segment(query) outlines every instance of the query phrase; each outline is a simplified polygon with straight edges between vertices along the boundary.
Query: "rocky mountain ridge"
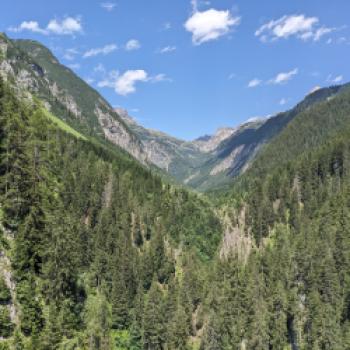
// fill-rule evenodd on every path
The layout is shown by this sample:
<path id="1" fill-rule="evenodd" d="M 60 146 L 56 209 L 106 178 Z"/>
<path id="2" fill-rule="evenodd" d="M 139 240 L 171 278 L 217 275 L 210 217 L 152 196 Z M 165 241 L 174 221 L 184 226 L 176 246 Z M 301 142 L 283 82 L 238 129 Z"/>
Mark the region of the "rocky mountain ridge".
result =
<path id="1" fill-rule="evenodd" d="M 194 140 L 186 142 L 157 131 L 147 129 L 138 124 L 136 120 L 129 116 L 127 111 L 118 109 L 118 113 L 129 127 L 140 139 L 147 155 L 151 162 L 164 170 L 178 181 L 189 186 L 201 191 L 205 191 L 220 188 L 231 183 L 232 179 L 247 171 L 260 150 L 278 135 L 293 119 L 313 106 L 323 101 L 329 101 L 346 88 L 348 84 L 317 89 L 306 95 L 304 99 L 292 109 L 264 118 L 255 118 L 235 127 L 219 128 L 214 135 L 205 135 Z"/>
<path id="2" fill-rule="evenodd" d="M 303 101 L 290 110 L 275 115 L 268 118 L 250 120 L 236 127 L 219 128 L 214 135 L 206 135 L 191 141 L 180 140 L 162 132 L 148 129 L 139 124 L 122 109 L 115 109 L 95 90 L 68 68 L 59 63 L 56 57 L 46 47 L 35 41 L 29 40 L 12 40 L 0 33 L 0 75 L 6 80 L 12 82 L 15 89 L 29 101 L 37 98 L 42 101 L 46 108 L 63 121 L 87 137 L 96 138 L 120 147 L 144 165 L 149 166 L 154 165 L 175 179 L 178 183 L 185 184 L 200 191 L 205 191 L 222 187 L 232 182 L 232 178 L 239 176 L 247 170 L 263 146 L 267 144 L 283 130 L 291 120 L 314 104 L 332 98 L 341 90 L 339 86 L 321 89 L 308 94 Z"/>
<path id="3" fill-rule="evenodd" d="M 0 34 L 0 75 L 7 81 L 11 81 L 17 90 L 21 90 L 23 94 L 28 94 L 28 97 L 35 96 L 44 102 L 46 108 L 60 118 L 86 135 L 92 135 L 104 138 L 125 150 L 143 164 L 147 164 L 147 156 L 143 151 L 139 141 L 105 99 L 86 83 L 78 77 L 68 68 L 60 64 L 56 57 L 46 47 L 35 41 L 29 40 L 11 40 L 4 34 Z"/>

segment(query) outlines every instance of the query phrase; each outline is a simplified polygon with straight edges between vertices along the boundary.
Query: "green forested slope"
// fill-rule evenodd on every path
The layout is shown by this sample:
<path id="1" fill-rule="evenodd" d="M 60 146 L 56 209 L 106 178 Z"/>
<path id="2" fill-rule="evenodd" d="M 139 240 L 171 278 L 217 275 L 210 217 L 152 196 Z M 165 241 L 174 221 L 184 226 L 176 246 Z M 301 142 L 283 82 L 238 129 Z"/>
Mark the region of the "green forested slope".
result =
<path id="1" fill-rule="evenodd" d="M 252 235 L 255 239 L 255 246 L 246 263 L 239 259 L 237 251 L 224 261 L 219 261 L 213 271 L 211 289 L 208 293 L 205 305 L 210 318 L 203 340 L 203 349 L 239 349 L 242 344 L 249 349 L 348 349 L 350 345 L 350 264 L 350 129 L 339 134 L 314 151 L 306 151 L 296 160 L 270 171 L 265 178 L 256 179 L 247 191 L 245 199 L 240 204 L 245 213 L 245 230 L 247 235 Z"/>
<path id="2" fill-rule="evenodd" d="M 222 206 L 214 209 L 206 198 L 165 183 L 156 175 L 120 151 L 83 136 L 45 111 L 39 101 L 20 101 L 12 89 L 0 81 L 0 349 L 108 349 L 183 350 L 191 349 L 214 350 L 225 349 L 288 350 L 348 350 L 350 346 L 350 96 L 346 86 L 334 92 L 335 96 L 320 103 L 307 105 L 263 151 L 247 174 L 219 201 Z"/>
<path id="3" fill-rule="evenodd" d="M 54 115 L 86 137 L 92 137 L 113 147 L 120 147 L 144 164 L 147 163 L 146 156 L 143 152 L 140 142 L 120 117 L 104 98 L 84 81 L 74 74 L 72 70 L 62 65 L 48 48 L 36 41 L 28 40 L 11 40 L 4 34 L 0 32 L 0 76 L 10 83 L 20 96 L 30 98 L 39 98 L 43 103 Z"/>
<path id="4" fill-rule="evenodd" d="M 350 88 L 348 84 L 341 87 L 335 87 L 334 95 L 330 94 L 319 100 L 319 103 L 313 103 L 302 109 L 292 121 L 287 125 L 285 129 L 272 140 L 259 155 L 255 163 L 252 173 L 260 176 L 265 172 L 287 163 L 291 160 L 296 159 L 302 152 L 314 149 L 318 147 L 349 125 L 350 117 Z M 322 90 L 331 90 L 332 88 Z M 318 94 L 317 90 L 314 94 Z"/>
<path id="5" fill-rule="evenodd" d="M 2 254 L 10 259 L 12 276 L 15 283 L 15 300 L 7 300 L 1 308 L 0 320 L 2 336 L 10 337 L 8 344 L 22 344 L 25 349 L 118 349 L 124 341 L 124 347 L 137 349 L 150 344 L 149 348 L 156 349 L 172 342 L 186 342 L 189 334 L 191 311 L 201 294 L 200 290 L 190 288 L 201 268 L 195 268 L 215 254 L 221 236 L 221 226 L 208 203 L 194 194 L 163 184 L 159 178 L 133 160 L 116 151 L 112 152 L 100 145 L 77 138 L 60 129 L 48 119 L 41 106 L 27 106 L 19 102 L 10 89 L 0 82 L 0 130 L 1 136 L 0 155 L 0 179 Z M 182 338 L 167 335 L 179 322 L 185 329 Z M 11 305 L 15 306 L 20 319 L 10 321 L 9 312 Z M 8 299 L 8 292 L 1 292 L 0 297 Z M 0 268 L 0 276 L 6 271 Z"/>

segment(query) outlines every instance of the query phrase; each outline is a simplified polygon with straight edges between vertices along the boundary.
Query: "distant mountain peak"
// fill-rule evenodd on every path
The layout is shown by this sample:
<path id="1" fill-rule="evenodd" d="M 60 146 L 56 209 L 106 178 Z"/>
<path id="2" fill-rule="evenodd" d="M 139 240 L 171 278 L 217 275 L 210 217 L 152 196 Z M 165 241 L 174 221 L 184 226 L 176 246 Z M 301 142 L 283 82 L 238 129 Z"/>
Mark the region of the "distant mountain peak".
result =
<path id="1" fill-rule="evenodd" d="M 212 135 L 205 135 L 198 138 L 193 141 L 193 142 L 201 151 L 206 153 L 211 152 L 217 148 L 221 142 L 230 137 L 237 129 L 238 128 L 228 127 L 222 127 L 217 129 L 215 133 Z"/>

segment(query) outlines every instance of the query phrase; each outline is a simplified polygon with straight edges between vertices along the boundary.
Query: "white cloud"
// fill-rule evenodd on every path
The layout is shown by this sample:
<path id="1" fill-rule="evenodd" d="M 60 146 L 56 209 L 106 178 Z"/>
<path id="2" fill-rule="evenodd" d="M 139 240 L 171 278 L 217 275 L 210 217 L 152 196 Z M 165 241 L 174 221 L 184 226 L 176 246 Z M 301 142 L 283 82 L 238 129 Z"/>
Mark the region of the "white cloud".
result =
<path id="1" fill-rule="evenodd" d="M 167 46 L 162 48 L 158 51 L 162 54 L 168 53 L 176 51 L 177 47 L 176 49 L 176 46 Z"/>
<path id="2" fill-rule="evenodd" d="M 135 39 L 132 39 L 130 40 L 126 43 L 125 48 L 128 51 L 137 50 L 141 48 L 141 45 L 139 41 Z"/>
<path id="3" fill-rule="evenodd" d="M 250 88 L 253 88 L 258 86 L 261 85 L 262 81 L 258 79 L 254 78 L 256 79 L 251 80 L 248 84 L 249 89 Z"/>
<path id="4" fill-rule="evenodd" d="M 165 74 L 158 74 L 154 76 L 149 78 L 149 81 L 153 83 L 162 82 L 172 82 L 172 79 L 168 78 Z"/>
<path id="5" fill-rule="evenodd" d="M 71 17 L 66 17 L 61 20 L 54 19 L 50 20 L 46 28 L 41 28 L 37 21 L 25 21 L 21 23 L 18 27 L 12 27 L 8 28 L 9 31 L 16 32 L 21 32 L 26 30 L 46 35 L 52 34 L 61 35 L 71 35 L 82 32 L 82 26 L 81 19 L 78 17 L 75 18 Z"/>
<path id="6" fill-rule="evenodd" d="M 117 45 L 113 44 L 108 44 L 110 45 L 105 45 L 104 47 L 91 49 L 85 52 L 83 56 L 84 58 L 93 57 L 99 55 L 106 55 L 118 49 Z"/>
<path id="7" fill-rule="evenodd" d="M 148 75 L 146 71 L 142 70 L 129 70 L 127 71 L 117 78 L 115 85 L 115 91 L 119 94 L 123 96 L 133 93 L 137 90 L 135 86 L 137 82 L 146 82 L 148 79 Z"/>
<path id="8" fill-rule="evenodd" d="M 62 35 L 71 35 L 77 33 L 82 32 L 82 28 L 81 19 L 78 17 L 75 18 L 71 17 L 67 17 L 62 20 L 59 20 L 55 19 L 51 20 L 47 26 L 47 30 L 55 34 Z"/>
<path id="9" fill-rule="evenodd" d="M 106 3 L 101 3 L 100 6 L 104 9 L 109 12 L 113 11 L 116 6 L 116 3 L 108 2 L 104 2 Z"/>
<path id="10" fill-rule="evenodd" d="M 229 73 L 228 80 L 231 80 L 235 78 L 236 76 L 236 74 L 235 73 L 231 73 L 230 75 Z"/>
<path id="11" fill-rule="evenodd" d="M 338 84 L 342 82 L 344 79 L 343 75 L 339 75 L 335 77 L 332 77 L 332 75 L 329 75 L 327 79 L 327 82 L 334 84 Z"/>
<path id="12" fill-rule="evenodd" d="M 9 27 L 8 30 L 12 32 L 21 32 L 25 30 L 31 31 L 35 33 L 48 34 L 48 33 L 45 29 L 41 28 L 40 27 L 38 22 L 36 21 L 24 21 L 17 27 Z"/>
<path id="13" fill-rule="evenodd" d="M 307 17 L 304 15 L 286 15 L 277 20 L 273 20 L 263 25 L 255 32 L 255 36 L 259 37 L 261 41 L 266 42 L 271 41 L 275 41 L 279 39 L 286 39 L 293 36 L 305 41 L 310 40 L 318 41 L 325 35 L 333 32 L 337 28 L 330 28 L 323 26 L 319 27 L 319 19 L 316 17 Z"/>
<path id="14" fill-rule="evenodd" d="M 285 83 L 292 79 L 293 77 L 294 76 L 298 74 L 298 69 L 296 68 L 292 70 L 293 71 L 279 73 L 275 78 L 271 79 L 268 83 L 276 85 Z"/>
<path id="15" fill-rule="evenodd" d="M 145 70 L 128 70 L 122 74 L 114 70 L 109 73 L 107 77 L 98 83 L 98 87 L 106 87 L 113 88 L 118 95 L 126 96 L 136 91 L 136 84 L 140 82 L 145 82 L 155 83 L 167 81 L 172 81 L 164 74 L 159 74 L 154 76 L 150 76 Z"/>
<path id="16" fill-rule="evenodd" d="M 322 28 L 317 29 L 315 33 L 314 32 L 313 40 L 315 41 L 319 41 L 323 36 L 328 34 L 334 31 L 336 29 L 334 28 L 320 27 Z"/>
<path id="17" fill-rule="evenodd" d="M 98 87 L 102 87 L 115 88 L 116 82 L 119 76 L 119 72 L 115 70 L 113 70 L 108 73 L 108 74 L 104 79 L 98 82 Z M 106 74 L 104 73 L 106 72 L 99 69 L 103 67 L 97 66 L 95 70 L 94 68 L 94 72 L 98 72 Z M 104 70 L 104 67 L 103 68 Z"/>
<path id="18" fill-rule="evenodd" d="M 239 25 L 240 21 L 240 17 L 235 17 L 228 11 L 222 11 L 214 9 L 210 9 L 202 12 L 198 11 L 198 5 L 196 1 L 193 1 L 192 4 L 194 12 L 184 25 L 186 30 L 192 34 L 192 41 L 195 45 L 199 45 L 205 42 L 218 39 L 220 37 L 228 33 L 232 27 Z"/>

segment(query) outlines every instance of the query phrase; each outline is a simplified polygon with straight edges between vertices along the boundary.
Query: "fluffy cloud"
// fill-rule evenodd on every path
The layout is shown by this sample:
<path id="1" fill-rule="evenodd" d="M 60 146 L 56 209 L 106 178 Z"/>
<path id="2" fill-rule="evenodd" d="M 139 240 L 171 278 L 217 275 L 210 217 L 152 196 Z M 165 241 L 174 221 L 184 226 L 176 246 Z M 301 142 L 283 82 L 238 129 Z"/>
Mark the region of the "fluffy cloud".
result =
<path id="1" fill-rule="evenodd" d="M 205 42 L 218 39 L 220 37 L 228 33 L 232 27 L 239 25 L 240 21 L 240 17 L 234 17 L 228 10 L 222 11 L 214 9 L 210 9 L 205 11 L 198 11 L 197 3 L 196 1 L 192 3 L 194 11 L 192 15 L 185 23 L 185 28 L 188 32 L 192 33 L 192 41 L 195 45 L 199 45 Z"/>
<path id="2" fill-rule="evenodd" d="M 114 3 L 108 2 L 104 2 L 106 3 L 101 3 L 100 6 L 104 9 L 109 12 L 113 11 L 116 6 L 116 4 Z"/>
<path id="3" fill-rule="evenodd" d="M 266 84 L 281 85 L 286 83 L 293 78 L 293 76 L 297 75 L 299 70 L 297 68 L 294 69 L 288 72 L 282 72 L 278 74 L 272 79 L 266 81 Z M 264 81 L 257 78 L 250 80 L 247 86 L 249 87 L 247 88 L 254 88 L 261 85 L 261 84 L 265 83 Z M 285 104 L 288 101 L 282 98 L 281 102 L 285 101 L 285 103 L 281 103 L 281 105 Z"/>
<path id="4" fill-rule="evenodd" d="M 21 23 L 18 27 L 12 27 L 8 28 L 9 31 L 16 32 L 21 32 L 26 30 L 46 35 L 52 34 L 61 35 L 71 35 L 82 32 L 83 28 L 82 27 L 81 19 L 78 17 L 75 18 L 71 17 L 66 17 L 62 20 L 54 19 L 50 20 L 46 28 L 41 28 L 38 22 L 34 21 L 25 21 Z"/>
<path id="5" fill-rule="evenodd" d="M 327 82 L 334 84 L 340 84 L 344 79 L 343 75 L 339 75 L 335 77 L 334 77 L 331 75 L 329 75 L 327 79 Z"/>
<path id="6" fill-rule="evenodd" d="M 139 41 L 135 39 L 132 39 L 130 40 L 126 43 L 125 48 L 127 51 L 131 51 L 140 49 L 141 47 L 141 45 Z"/>
<path id="7" fill-rule="evenodd" d="M 148 80 L 148 75 L 146 71 L 142 70 L 128 70 L 120 76 L 118 78 L 116 81 L 115 86 L 115 91 L 119 94 L 123 96 L 125 96 L 136 91 L 136 87 L 135 86 L 137 82 L 144 82 Z"/>
<path id="8" fill-rule="evenodd" d="M 256 79 L 251 80 L 248 84 L 249 89 L 250 88 L 253 88 L 258 86 L 261 85 L 262 81 L 258 79 L 254 78 Z"/>
<path id="9" fill-rule="evenodd" d="M 24 21 L 17 27 L 9 27 L 8 30 L 14 32 L 21 32 L 26 30 L 31 31 L 35 33 L 47 34 L 47 31 L 44 29 L 40 28 L 39 23 L 36 21 Z"/>
<path id="10" fill-rule="evenodd" d="M 279 39 L 286 39 L 293 36 L 305 41 L 310 40 L 319 41 L 323 36 L 332 32 L 336 29 L 323 26 L 319 26 L 319 19 L 316 17 L 307 17 L 304 15 L 290 15 L 288 16 L 284 16 L 279 19 L 271 21 L 263 25 L 255 32 L 255 36 L 259 37 L 261 41 L 266 42 L 271 41 L 275 41 Z"/>
<path id="11" fill-rule="evenodd" d="M 77 33 L 82 32 L 82 28 L 81 19 L 79 18 L 67 17 L 62 20 L 60 20 L 54 19 L 50 21 L 47 27 L 47 30 L 55 34 L 62 35 L 71 35 Z"/>
<path id="12" fill-rule="evenodd" d="M 172 52 L 176 51 L 176 46 L 168 46 L 161 48 L 159 51 L 159 53 L 163 54 Z"/>
<path id="13" fill-rule="evenodd" d="M 110 45 L 105 45 L 104 47 L 91 49 L 85 52 L 83 56 L 84 58 L 93 57 L 99 55 L 106 55 L 118 49 L 117 45 L 113 44 L 108 44 Z"/>
<path id="14" fill-rule="evenodd" d="M 283 84 L 294 78 L 292 77 L 298 74 L 298 69 L 296 68 L 288 72 L 284 72 L 277 74 L 277 76 L 269 81 L 270 84 L 279 85 L 279 84 Z"/>
<path id="15" fill-rule="evenodd" d="M 136 91 L 136 84 L 140 82 L 148 82 L 155 83 L 167 81 L 172 81 L 164 74 L 160 74 L 153 76 L 149 76 L 145 70 L 128 70 L 122 74 L 116 71 L 111 71 L 106 78 L 98 83 L 98 87 L 106 87 L 113 88 L 118 95 L 126 96 Z"/>

